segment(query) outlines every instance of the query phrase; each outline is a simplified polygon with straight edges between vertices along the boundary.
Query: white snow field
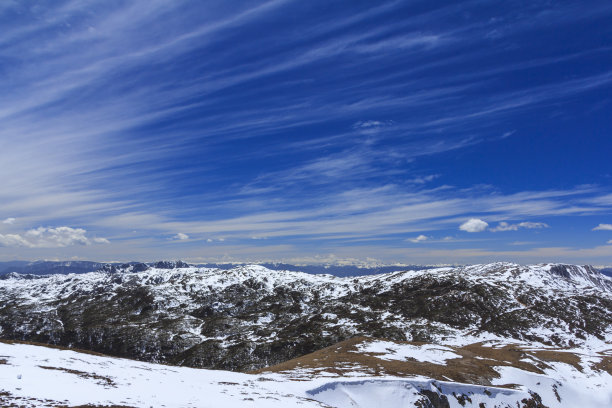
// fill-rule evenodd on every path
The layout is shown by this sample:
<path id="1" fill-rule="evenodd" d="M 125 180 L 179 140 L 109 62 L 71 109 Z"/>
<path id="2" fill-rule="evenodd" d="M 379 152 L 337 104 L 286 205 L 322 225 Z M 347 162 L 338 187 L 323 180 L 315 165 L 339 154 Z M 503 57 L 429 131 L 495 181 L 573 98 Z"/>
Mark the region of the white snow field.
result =
<path id="1" fill-rule="evenodd" d="M 161 365 L 26 344 L 10 344 L 0 342 L 0 405 L 10 407 L 69 407 L 89 404 L 93 406 L 164 407 L 287 407 L 298 406 L 351 408 L 382 407 L 387 408 L 421 406 L 429 398 L 447 399 L 450 407 L 521 407 L 537 393 L 543 405 L 550 408 L 563 407 L 612 407 L 612 376 L 598 365 L 611 351 L 581 355 L 580 370 L 572 365 L 561 363 L 550 363 L 543 376 L 512 367 L 499 367 L 500 378 L 494 380 L 493 386 L 474 385 L 434 380 L 420 376 L 403 377 L 379 376 L 364 377 L 363 373 L 335 375 L 331 372 L 309 378 L 288 372 L 259 374 L 249 374 Z M 403 349 L 395 347 L 397 353 L 444 366 L 444 359 L 431 347 L 424 348 L 421 356 L 415 346 Z M 366 350 L 388 352 L 379 342 L 362 345 Z M 449 352 L 444 346 L 437 351 Z M 396 346 L 392 343 L 383 346 Z"/>

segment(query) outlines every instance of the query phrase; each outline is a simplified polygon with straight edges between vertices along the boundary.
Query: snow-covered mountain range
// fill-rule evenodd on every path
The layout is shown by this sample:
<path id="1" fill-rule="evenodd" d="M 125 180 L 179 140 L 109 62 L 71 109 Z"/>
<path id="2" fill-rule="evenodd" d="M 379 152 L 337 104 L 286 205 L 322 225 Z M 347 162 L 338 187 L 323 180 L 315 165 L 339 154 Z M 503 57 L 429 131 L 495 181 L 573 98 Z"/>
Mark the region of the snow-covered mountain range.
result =
<path id="1" fill-rule="evenodd" d="M 580 347 L 596 350 L 609 349 L 612 337 L 612 279 L 587 266 L 549 264 L 525 266 L 504 263 L 401 272 L 346 278 L 269 269 L 254 265 L 225 269 L 193 267 L 183 263 L 161 263 L 151 267 L 143 264 L 113 265 L 92 273 L 42 276 L 10 274 L 0 281 L 0 337 L 49 343 L 98 351 L 106 354 L 177 365 L 246 371 L 281 363 L 359 335 L 402 341 L 417 341 L 458 346 L 484 340 L 517 341 L 543 346 Z"/>

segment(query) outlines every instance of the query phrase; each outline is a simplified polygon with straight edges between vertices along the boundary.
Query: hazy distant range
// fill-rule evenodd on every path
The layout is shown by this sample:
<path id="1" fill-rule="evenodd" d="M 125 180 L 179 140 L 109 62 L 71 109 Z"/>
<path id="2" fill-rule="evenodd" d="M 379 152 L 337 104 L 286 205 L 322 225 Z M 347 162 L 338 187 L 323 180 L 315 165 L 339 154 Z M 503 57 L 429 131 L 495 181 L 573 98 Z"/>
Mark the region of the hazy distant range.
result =
<path id="1" fill-rule="evenodd" d="M 51 274 L 86 273 L 101 269 L 108 265 L 121 265 L 121 263 L 105 263 L 90 261 L 9 261 L 0 263 L 0 276 L 14 272 L 22 274 L 44 275 Z M 428 265 L 384 265 L 367 267 L 352 265 L 296 265 L 281 263 L 259 263 L 264 267 L 277 270 L 299 271 L 314 274 L 329 274 L 341 277 L 350 276 L 359 276 L 409 270 L 416 270 L 431 269 L 437 267 Z M 231 269 L 237 265 L 235 264 L 207 263 L 205 264 L 197 264 L 193 266 L 225 269 Z M 164 262 L 150 263 L 131 262 L 127 264 L 141 264 L 149 266 L 158 266 Z M 612 277 L 612 267 L 600 269 L 602 273 Z"/>
<path id="2" fill-rule="evenodd" d="M 101 269 L 107 265 L 121 265 L 121 263 L 105 263 L 89 261 L 11 261 L 7 262 L 0 262 L 0 276 L 14 272 L 22 274 L 32 274 L 37 275 L 56 274 L 85 273 L 95 271 Z M 434 266 L 414 265 L 404 265 L 365 267 L 349 265 L 296 265 L 280 263 L 258 263 L 267 268 L 277 270 L 299 271 L 314 274 L 329 274 L 342 277 L 345 276 L 358 276 L 384 273 L 407 270 L 421 270 L 434 268 Z M 205 263 L 207 264 L 196 264 L 193 266 L 202 267 L 207 267 L 223 269 L 230 269 L 236 266 L 236 264 Z M 162 262 L 156 263 L 143 263 L 149 266 L 161 264 Z M 139 262 L 130 262 L 127 264 L 143 264 Z"/>

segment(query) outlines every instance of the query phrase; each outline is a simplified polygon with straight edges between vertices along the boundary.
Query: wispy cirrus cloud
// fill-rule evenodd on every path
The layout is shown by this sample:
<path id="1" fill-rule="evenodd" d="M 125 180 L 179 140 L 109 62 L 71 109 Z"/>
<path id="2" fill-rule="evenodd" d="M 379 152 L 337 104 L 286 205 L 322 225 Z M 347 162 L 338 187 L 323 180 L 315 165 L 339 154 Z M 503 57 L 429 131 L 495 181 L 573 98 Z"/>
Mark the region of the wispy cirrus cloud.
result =
<path id="1" fill-rule="evenodd" d="M 586 58 L 601 58 L 604 48 L 559 50 L 533 60 L 516 54 L 510 44 L 526 44 L 520 35 L 600 18 L 609 14 L 609 6 L 593 5 L 597 12 L 570 4 L 553 7 L 534 5 L 536 12 L 520 14 L 506 10 L 504 19 L 469 17 L 461 11 L 479 4 L 428 5 L 418 9 L 402 1 L 318 13 L 318 6 L 289 1 L 220 3 L 181 3 L 140 1 L 124 3 L 62 1 L 30 7 L 17 3 L 1 7 L 0 69 L 7 80 L 0 83 L 0 180 L 0 210 L 4 242 L 24 248 L 55 248 L 120 250 L 116 238 L 135 254 L 154 254 L 173 236 L 182 249 L 205 242 L 228 246 L 229 241 L 265 236 L 268 250 L 283 248 L 270 241 L 286 239 L 295 251 L 307 240 L 368 240 L 442 236 L 472 216 L 500 222 L 496 228 L 526 230 L 541 217 L 582 216 L 605 213 L 612 204 L 604 188 L 554 190 L 556 185 L 536 190 L 513 186 L 504 191 L 475 191 L 476 178 L 449 182 L 448 175 L 469 162 L 439 169 L 427 160 L 439 156 L 442 163 L 508 133 L 517 117 L 553 105 L 559 108 L 584 95 L 609 89 L 612 74 L 597 64 L 574 75 L 546 75 L 546 81 L 505 80 L 518 70 L 548 68 Z M 80 225 L 87 234 L 47 228 L 39 232 L 39 225 Z M 79 245 L 97 234 L 111 238 L 109 246 Z M 291 14 L 304 17 L 290 24 L 282 17 Z M 72 242 L 64 247 L 51 242 Z"/>
<path id="2" fill-rule="evenodd" d="M 506 222 L 501 222 L 494 228 L 489 229 L 494 232 L 505 231 L 516 231 L 522 228 L 527 229 L 536 229 L 547 228 L 550 226 L 545 223 L 539 222 L 522 222 L 514 224 L 510 224 Z"/>
<path id="3" fill-rule="evenodd" d="M 430 238 L 425 235 L 422 235 L 422 234 L 418 236 L 413 238 L 408 239 L 408 241 L 414 243 L 418 243 L 426 241 Z"/>
<path id="4" fill-rule="evenodd" d="M 579 215 L 585 213 L 596 214 L 608 209 L 577 205 L 585 194 L 593 194 L 588 190 L 578 188 L 572 191 L 528 192 L 510 195 L 504 195 L 474 191 L 461 192 L 451 188 L 421 190 L 407 194 L 400 185 L 388 185 L 381 187 L 337 192 L 333 195 L 307 198 L 308 202 L 292 203 L 290 199 L 281 197 L 277 200 L 257 202 L 247 198 L 222 204 L 226 211 L 237 215 L 211 220 L 196 220 L 180 221 L 172 217 L 141 213 L 122 214 L 98 219 L 96 225 L 106 228 L 118 228 L 124 225 L 131 225 L 135 228 L 150 231 L 169 232 L 180 230 L 191 236 L 201 235 L 223 235 L 235 239 L 242 239 L 254 236 L 281 237 L 310 237 L 324 240 L 326 235 L 349 238 L 361 237 L 376 237 L 436 230 L 454 230 L 459 222 L 468 223 L 464 228 L 474 232 L 487 230 L 489 224 L 479 219 L 465 220 L 473 211 L 495 219 L 515 219 L 525 217 Z"/>

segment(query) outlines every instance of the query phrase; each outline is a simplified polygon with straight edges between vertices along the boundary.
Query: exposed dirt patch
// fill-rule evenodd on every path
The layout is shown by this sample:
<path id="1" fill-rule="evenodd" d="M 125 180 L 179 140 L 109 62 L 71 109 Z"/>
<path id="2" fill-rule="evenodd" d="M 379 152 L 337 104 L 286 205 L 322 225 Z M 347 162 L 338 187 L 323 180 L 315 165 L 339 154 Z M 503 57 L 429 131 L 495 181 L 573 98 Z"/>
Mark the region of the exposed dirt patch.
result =
<path id="1" fill-rule="evenodd" d="M 71 348 L 63 346 L 37 342 L 31 341 L 27 341 L 7 339 L 0 339 L 0 343 L 11 344 L 21 344 L 39 346 L 51 348 L 55 349 L 73 351 L 81 353 L 93 355 L 97 356 L 108 357 L 107 355 L 93 351 L 89 350 L 75 348 Z"/>
<path id="2" fill-rule="evenodd" d="M 96 380 L 99 384 L 112 387 L 115 387 L 116 385 L 112 379 L 108 377 L 98 375 L 94 373 L 90 373 L 82 371 L 64 368 L 59 367 L 43 366 L 38 366 L 38 367 L 49 370 L 54 370 L 61 371 L 79 376 L 79 377 L 87 379 L 92 379 Z"/>
<path id="3" fill-rule="evenodd" d="M 578 370 L 582 372 L 583 368 L 580 364 L 581 360 L 580 357 L 573 353 L 553 350 L 535 350 L 530 353 L 540 359 L 549 362 L 560 362 L 568 364 L 576 368 Z"/>
<path id="4" fill-rule="evenodd" d="M 607 372 L 611 374 L 612 376 L 612 356 L 608 355 L 607 355 L 602 358 L 600 362 L 592 366 L 593 369 L 598 370 L 602 370 Z"/>

